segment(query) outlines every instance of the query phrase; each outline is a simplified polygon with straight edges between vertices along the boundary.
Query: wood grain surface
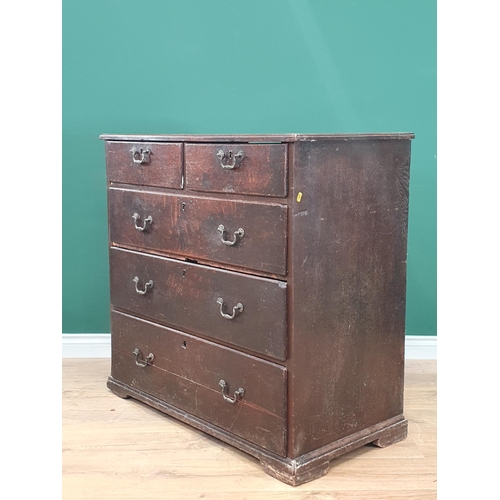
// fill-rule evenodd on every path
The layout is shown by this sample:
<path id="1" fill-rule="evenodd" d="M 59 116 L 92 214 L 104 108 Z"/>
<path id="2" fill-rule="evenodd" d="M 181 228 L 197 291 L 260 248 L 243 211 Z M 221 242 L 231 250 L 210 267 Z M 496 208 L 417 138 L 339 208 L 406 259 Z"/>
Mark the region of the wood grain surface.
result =
<path id="1" fill-rule="evenodd" d="M 285 456 L 286 382 L 286 368 L 202 339 L 112 310 L 112 377 L 116 380 L 159 399 L 271 451 L 281 456 Z M 241 386 L 245 392 L 241 400 L 234 404 L 230 404 L 224 400 L 219 383 L 223 379 L 228 385 L 228 396 L 232 396 Z M 141 353 L 139 363 L 150 353 L 155 356 L 148 366 L 137 366 L 133 352 L 137 347 Z"/>
<path id="2" fill-rule="evenodd" d="M 403 139 L 413 139 L 415 135 L 409 132 L 399 132 L 397 133 L 337 134 L 268 134 L 262 135 L 250 134 L 233 134 L 223 136 L 224 143 L 245 142 L 254 143 L 259 142 L 296 142 L 313 140 L 340 140 L 349 141 L 380 139 L 384 140 Z M 138 135 L 136 134 L 102 134 L 98 137 L 103 140 L 130 141 L 140 142 L 145 141 L 176 142 L 220 142 L 222 135 L 211 135 L 189 134 L 185 135 L 177 134 L 172 135 L 164 134 L 147 135 L 143 134 Z"/>
<path id="3" fill-rule="evenodd" d="M 294 488 L 276 480 L 264 473 L 258 460 L 238 450 L 132 399 L 121 399 L 107 389 L 106 382 L 110 369 L 110 359 L 64 359 L 63 364 L 62 427 L 63 495 L 64 500 L 96 499 L 187 499 L 226 500 L 238 498 L 249 500 L 321 499 L 422 500 L 436 499 L 436 361 L 407 361 L 405 383 L 405 415 L 409 422 L 409 433 L 406 440 L 385 448 L 377 448 L 371 445 L 360 448 L 332 461 L 327 476 Z"/>
<path id="4" fill-rule="evenodd" d="M 118 182 L 150 186 L 160 186 L 178 189 L 182 189 L 183 156 L 183 145 L 179 143 L 168 144 L 150 143 L 112 142 L 106 142 L 106 159 L 107 177 L 109 182 Z M 134 158 L 134 151 L 148 151 L 144 163 L 135 163 Z M 141 159 L 141 154 L 137 152 L 135 157 L 136 161 Z"/>
<path id="5" fill-rule="evenodd" d="M 190 333 L 200 334 L 249 351 L 282 360 L 286 360 L 286 282 L 257 277 L 189 263 L 115 248 L 111 248 L 110 256 L 111 305 Z M 133 280 L 135 276 L 140 277 L 140 291 L 144 291 L 144 283 L 151 279 L 153 286 L 146 294 L 137 294 Z M 222 313 L 230 315 L 234 313 L 234 319 L 226 319 L 221 314 L 221 305 L 216 301 L 223 298 Z M 244 310 L 236 314 L 232 309 L 240 302 Z"/>
<path id="6" fill-rule="evenodd" d="M 286 245 L 287 205 L 270 203 L 233 201 L 217 198 L 201 198 L 184 194 L 176 195 L 152 191 L 144 192 L 128 189 L 110 188 L 108 192 L 110 231 L 110 244 L 129 246 L 141 251 L 155 250 L 168 252 L 195 259 L 199 258 L 254 270 L 286 275 Z M 148 216 L 152 217 L 153 221 L 144 231 L 136 230 L 133 216 L 134 212 L 141 216 L 137 224 L 141 228 Z M 233 232 L 244 229 L 244 235 L 237 239 Z M 237 242 L 233 246 L 222 243 L 222 239 Z M 217 230 L 221 224 L 224 228 L 223 235 Z"/>
<path id="7" fill-rule="evenodd" d="M 293 204 L 290 208 L 289 257 L 289 354 L 287 366 L 290 378 L 289 391 L 289 457 L 295 458 L 380 422 L 403 413 L 403 398 L 408 192 L 410 141 L 353 141 L 302 142 L 295 144 L 293 168 Z"/>
<path id="8" fill-rule="evenodd" d="M 228 144 L 185 144 L 185 154 L 186 188 L 196 191 L 245 194 L 284 197 L 287 195 L 286 170 L 286 144 L 241 144 L 229 145 Z M 239 153 L 244 156 L 241 161 L 237 161 L 233 158 Z M 220 151 L 227 155 L 221 160 L 217 155 Z M 233 169 L 221 168 L 226 164 L 234 165 Z"/>

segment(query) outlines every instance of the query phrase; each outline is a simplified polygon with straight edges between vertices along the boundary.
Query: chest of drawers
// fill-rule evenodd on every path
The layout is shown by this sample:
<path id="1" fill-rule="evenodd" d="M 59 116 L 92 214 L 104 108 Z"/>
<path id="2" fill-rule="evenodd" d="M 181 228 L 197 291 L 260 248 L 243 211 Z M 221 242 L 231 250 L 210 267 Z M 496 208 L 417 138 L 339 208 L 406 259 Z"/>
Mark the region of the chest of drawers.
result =
<path id="1" fill-rule="evenodd" d="M 266 473 L 295 486 L 326 474 L 331 459 L 370 442 L 384 447 L 406 438 L 407 422 L 403 415 L 403 395 L 407 234 L 410 145 L 413 133 L 350 135 L 188 136 L 140 136 L 104 135 L 108 186 L 112 351 L 112 361 L 108 387 L 120 397 L 132 397 L 259 458 Z"/>

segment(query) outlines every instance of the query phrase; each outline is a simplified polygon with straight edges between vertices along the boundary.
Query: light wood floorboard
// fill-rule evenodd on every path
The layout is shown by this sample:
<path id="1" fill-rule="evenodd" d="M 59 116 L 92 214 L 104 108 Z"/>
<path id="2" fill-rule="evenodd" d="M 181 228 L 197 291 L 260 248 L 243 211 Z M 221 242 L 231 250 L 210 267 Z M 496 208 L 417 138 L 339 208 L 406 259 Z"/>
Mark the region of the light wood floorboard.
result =
<path id="1" fill-rule="evenodd" d="M 256 459 L 132 399 L 120 399 L 106 388 L 106 380 L 110 370 L 110 359 L 63 359 L 62 429 L 63 499 L 130 500 L 175 499 L 236 500 L 335 499 L 359 499 L 382 500 L 401 499 L 424 500 L 436 498 L 436 361 L 406 361 L 405 415 L 409 422 L 409 436 L 405 441 L 382 449 L 369 445 L 333 460 L 327 476 L 294 488 L 265 475 Z"/>

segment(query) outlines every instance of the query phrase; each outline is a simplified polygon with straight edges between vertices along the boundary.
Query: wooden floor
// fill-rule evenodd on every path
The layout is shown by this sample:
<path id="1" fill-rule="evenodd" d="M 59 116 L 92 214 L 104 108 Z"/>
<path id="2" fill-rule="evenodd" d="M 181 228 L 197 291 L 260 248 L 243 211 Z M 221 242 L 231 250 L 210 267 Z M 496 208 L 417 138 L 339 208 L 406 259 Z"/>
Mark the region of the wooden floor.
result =
<path id="1" fill-rule="evenodd" d="M 62 438 L 63 499 L 119 499 L 202 499 L 206 500 L 297 499 L 368 499 L 372 500 L 407 499 L 436 499 L 436 361 L 406 361 L 405 415 L 409 421 L 409 437 L 404 441 L 383 449 L 368 445 L 332 461 L 327 476 L 294 488 L 265 475 L 256 459 L 132 399 L 122 400 L 106 389 L 106 381 L 110 368 L 110 359 L 64 359 L 63 364 Z"/>

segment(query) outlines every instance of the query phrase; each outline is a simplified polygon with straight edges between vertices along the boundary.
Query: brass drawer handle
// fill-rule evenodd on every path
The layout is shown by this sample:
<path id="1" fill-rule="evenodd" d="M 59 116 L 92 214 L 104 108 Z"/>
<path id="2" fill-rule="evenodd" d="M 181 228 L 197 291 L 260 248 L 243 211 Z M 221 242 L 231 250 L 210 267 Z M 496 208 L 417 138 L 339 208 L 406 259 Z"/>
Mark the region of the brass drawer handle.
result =
<path id="1" fill-rule="evenodd" d="M 217 151 L 217 156 L 220 160 L 220 164 L 223 169 L 233 169 L 237 168 L 242 161 L 244 157 L 244 153 L 242 151 L 238 151 L 234 156 L 231 150 L 225 152 L 222 150 Z M 224 159 L 228 158 L 229 162 L 224 163 Z"/>
<path id="2" fill-rule="evenodd" d="M 224 235 L 226 231 L 224 225 L 220 224 L 217 229 L 218 232 L 221 236 L 221 240 L 223 244 L 230 246 L 234 246 L 245 234 L 244 229 L 240 228 L 233 233 L 234 237 L 233 241 L 226 240 L 224 236 Z"/>
<path id="3" fill-rule="evenodd" d="M 137 293 L 141 295 L 145 295 L 148 291 L 152 290 L 154 284 L 152 280 L 149 280 L 146 284 L 145 282 L 145 286 L 144 290 L 142 290 L 138 289 L 139 277 L 136 276 L 132 279 L 135 284 L 135 289 Z"/>
<path id="4" fill-rule="evenodd" d="M 139 148 L 133 147 L 130 151 L 132 154 L 132 158 L 134 163 L 139 164 L 144 164 L 149 163 L 151 151 L 148 149 Z"/>
<path id="5" fill-rule="evenodd" d="M 219 385 L 222 389 L 222 393 L 224 400 L 232 404 L 233 404 L 238 401 L 244 396 L 245 392 L 243 388 L 239 388 L 234 394 L 234 397 L 232 398 L 228 395 L 228 391 L 229 389 L 227 384 L 224 380 L 220 380 Z"/>
<path id="6" fill-rule="evenodd" d="M 154 358 L 154 357 L 153 353 L 151 353 L 144 359 L 139 359 L 139 356 L 143 357 L 141 351 L 137 348 L 135 348 L 133 352 L 133 355 L 134 353 L 136 359 L 135 360 L 136 365 L 137 365 L 144 368 L 145 367 L 153 362 Z"/>
<path id="7" fill-rule="evenodd" d="M 148 224 L 152 224 L 153 220 L 152 216 L 148 216 L 144 221 L 143 226 L 139 226 L 137 225 L 137 221 L 141 219 L 140 215 L 138 213 L 134 213 L 132 217 L 134 220 L 134 224 L 136 229 L 140 231 L 145 231 L 147 228 Z"/>
<path id="8" fill-rule="evenodd" d="M 226 319 L 231 320 L 235 318 L 237 312 L 239 313 L 243 312 L 243 306 L 241 303 L 237 303 L 236 306 L 233 307 L 233 311 L 232 315 L 227 314 L 223 312 L 223 308 L 224 302 L 222 298 L 218 298 L 217 300 L 217 304 L 219 304 L 220 308 L 220 313 L 222 317 Z"/>

